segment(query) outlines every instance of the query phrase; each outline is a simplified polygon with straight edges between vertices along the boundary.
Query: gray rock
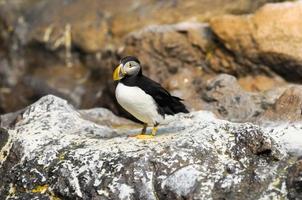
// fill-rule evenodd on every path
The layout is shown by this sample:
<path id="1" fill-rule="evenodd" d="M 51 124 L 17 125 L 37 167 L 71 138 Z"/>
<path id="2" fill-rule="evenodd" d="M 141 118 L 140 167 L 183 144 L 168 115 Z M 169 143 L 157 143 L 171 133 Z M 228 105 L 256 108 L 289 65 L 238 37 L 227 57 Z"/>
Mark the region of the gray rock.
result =
<path id="1" fill-rule="evenodd" d="M 263 199 L 268 196 L 274 199 L 286 198 L 288 191 L 284 188 L 286 176 L 285 168 L 288 164 L 290 159 L 284 146 L 278 139 L 278 132 L 272 132 L 267 129 L 251 124 L 239 124 L 217 119 L 212 113 L 199 111 L 188 114 L 180 114 L 173 117 L 167 117 L 165 123 L 160 126 L 158 135 L 153 140 L 142 140 L 126 137 L 126 135 L 136 133 L 140 130 L 130 128 L 121 135 L 120 131 L 90 121 L 62 99 L 50 95 L 44 97 L 26 109 L 14 126 L 8 132 L 10 140 L 9 153 L 0 168 L 0 199 L 10 198 L 21 199 L 42 198 L 49 199 L 58 197 L 64 199 L 222 199 Z M 101 118 L 108 115 L 107 111 L 97 115 Z M 284 135 L 288 129 L 282 129 Z M 281 184 L 274 184 L 277 180 Z"/>
<path id="2" fill-rule="evenodd" d="M 208 81 L 205 87 L 202 91 L 202 99 L 208 104 L 204 108 L 213 112 L 225 119 L 236 122 L 250 122 L 258 119 L 261 114 L 272 105 L 281 94 L 284 89 L 281 90 L 276 88 L 272 91 L 268 91 L 264 93 L 256 93 L 245 91 L 239 84 L 236 78 L 233 76 L 225 74 L 221 74 Z"/>
<path id="3" fill-rule="evenodd" d="M 92 108 L 94 109 L 79 110 L 79 111 L 83 118 L 94 122 L 98 124 L 101 124 L 107 126 L 113 127 L 126 125 L 131 126 L 135 126 L 135 123 L 129 120 L 115 115 L 109 110 L 105 108 Z"/>

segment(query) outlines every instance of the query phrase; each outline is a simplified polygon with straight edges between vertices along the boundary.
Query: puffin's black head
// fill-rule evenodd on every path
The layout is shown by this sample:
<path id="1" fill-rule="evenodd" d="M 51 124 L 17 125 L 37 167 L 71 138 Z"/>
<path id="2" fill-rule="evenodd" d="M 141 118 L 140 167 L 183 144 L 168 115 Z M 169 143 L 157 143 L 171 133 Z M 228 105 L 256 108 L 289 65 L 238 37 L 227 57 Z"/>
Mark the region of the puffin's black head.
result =
<path id="1" fill-rule="evenodd" d="M 125 77 L 138 76 L 136 75 L 142 74 L 142 72 L 139 60 L 136 57 L 132 56 L 126 56 L 120 60 L 120 64 L 114 71 L 113 76 L 113 80 L 115 80 L 115 81 L 123 79 Z"/>

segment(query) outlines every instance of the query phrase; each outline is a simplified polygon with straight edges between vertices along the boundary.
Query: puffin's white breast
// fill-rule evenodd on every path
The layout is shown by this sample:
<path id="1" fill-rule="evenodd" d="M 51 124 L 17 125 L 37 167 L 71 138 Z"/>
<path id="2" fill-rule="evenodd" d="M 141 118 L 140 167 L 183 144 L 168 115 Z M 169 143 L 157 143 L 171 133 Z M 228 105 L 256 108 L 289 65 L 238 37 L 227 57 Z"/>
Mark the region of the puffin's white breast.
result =
<path id="1" fill-rule="evenodd" d="M 136 118 L 141 121 L 149 124 L 153 124 L 160 123 L 163 119 L 163 117 L 158 113 L 157 109 L 157 105 L 155 101 L 152 97 L 152 96 L 146 93 L 141 89 L 138 87 L 132 86 L 134 87 L 124 85 L 123 83 L 118 83 L 115 93 L 117 101 L 122 107 Z"/>

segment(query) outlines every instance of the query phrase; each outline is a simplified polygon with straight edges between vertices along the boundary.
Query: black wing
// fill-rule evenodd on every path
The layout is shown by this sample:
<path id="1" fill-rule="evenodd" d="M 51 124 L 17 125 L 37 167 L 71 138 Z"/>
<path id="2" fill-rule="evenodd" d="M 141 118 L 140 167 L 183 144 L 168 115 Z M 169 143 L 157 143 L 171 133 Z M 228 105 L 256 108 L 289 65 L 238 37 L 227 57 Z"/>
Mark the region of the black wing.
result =
<path id="1" fill-rule="evenodd" d="M 159 113 L 163 115 L 166 114 L 173 115 L 180 112 L 187 113 L 189 112 L 181 101 L 183 101 L 181 98 L 173 96 L 158 83 L 142 75 L 143 76 L 138 76 L 136 80 L 136 85 L 146 92 L 148 94 L 152 96 L 158 105 L 159 107 Z"/>

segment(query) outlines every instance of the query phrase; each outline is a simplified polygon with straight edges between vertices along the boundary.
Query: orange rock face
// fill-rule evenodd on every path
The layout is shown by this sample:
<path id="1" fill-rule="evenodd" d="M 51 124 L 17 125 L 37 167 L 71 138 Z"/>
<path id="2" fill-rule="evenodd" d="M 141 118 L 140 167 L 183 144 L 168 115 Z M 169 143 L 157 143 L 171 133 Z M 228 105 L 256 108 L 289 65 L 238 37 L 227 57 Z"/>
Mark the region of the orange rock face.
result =
<path id="1" fill-rule="evenodd" d="M 287 2 L 286 3 L 274 4 L 268 4 L 263 7 L 251 15 L 239 16 L 230 15 L 214 18 L 210 22 L 212 28 L 214 32 L 225 45 L 230 50 L 237 54 L 237 56 L 244 56 L 256 63 L 262 63 L 270 67 L 274 71 L 291 81 L 301 82 L 302 78 L 302 50 L 301 46 L 302 40 L 302 24 L 301 20 L 302 16 L 302 2 L 295 2 L 291 3 Z"/>

